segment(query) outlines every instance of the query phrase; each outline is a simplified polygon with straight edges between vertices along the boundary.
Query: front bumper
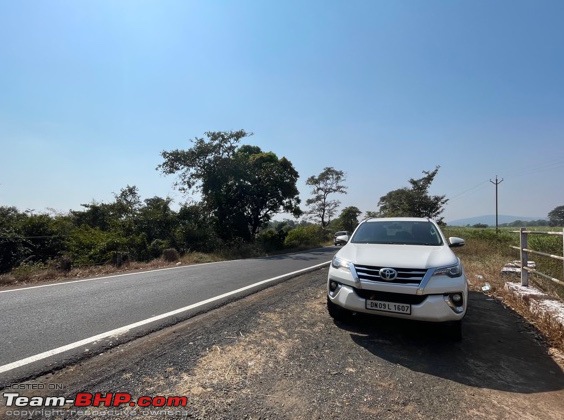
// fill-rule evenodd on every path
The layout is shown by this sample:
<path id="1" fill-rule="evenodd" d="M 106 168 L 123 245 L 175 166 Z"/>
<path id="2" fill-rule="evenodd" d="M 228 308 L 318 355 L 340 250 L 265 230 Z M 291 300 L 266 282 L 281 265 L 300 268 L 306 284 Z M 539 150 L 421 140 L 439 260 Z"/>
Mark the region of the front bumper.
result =
<path id="1" fill-rule="evenodd" d="M 330 267 L 328 281 L 328 297 L 334 303 L 350 311 L 398 318 L 434 322 L 440 322 L 459 321 L 465 316 L 468 298 L 467 282 L 464 275 L 455 279 L 444 277 L 434 278 L 426 283 L 424 288 L 415 286 L 363 281 L 355 282 L 349 273 Z M 384 298 L 377 298 L 377 300 L 403 304 L 407 303 L 411 305 L 411 314 L 405 314 L 375 310 L 366 308 L 366 298 L 372 292 L 383 294 L 388 297 Z M 449 303 L 448 294 L 461 293 L 463 297 L 463 305 L 456 310 Z M 332 280 L 340 284 L 335 292 L 329 293 L 329 283 Z M 394 299 L 394 295 L 399 298 Z"/>

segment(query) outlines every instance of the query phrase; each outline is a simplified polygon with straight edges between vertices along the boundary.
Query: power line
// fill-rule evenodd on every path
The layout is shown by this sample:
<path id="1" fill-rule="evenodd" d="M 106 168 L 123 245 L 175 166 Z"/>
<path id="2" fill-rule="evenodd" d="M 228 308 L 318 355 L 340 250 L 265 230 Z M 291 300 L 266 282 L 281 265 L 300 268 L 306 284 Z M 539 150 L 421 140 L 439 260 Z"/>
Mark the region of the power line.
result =
<path id="1" fill-rule="evenodd" d="M 564 166 L 564 156 L 558 156 L 554 158 L 547 161 L 532 163 L 521 167 L 517 170 L 508 173 L 506 176 L 508 175 L 516 177 L 529 175 L 530 174 L 541 172 L 547 170 L 556 169 Z"/>
<path id="2" fill-rule="evenodd" d="M 489 182 L 489 180 L 484 180 L 478 184 L 461 192 L 454 196 L 450 198 L 449 197 L 449 201 L 456 199 L 461 196 L 478 188 Z"/>
<path id="3" fill-rule="evenodd" d="M 541 172 L 548 170 L 558 169 L 559 168 L 564 167 L 564 156 L 559 156 L 555 158 L 544 162 L 530 164 L 523 167 L 517 171 L 509 172 L 505 177 L 512 178 L 516 178 L 521 176 L 525 176 Z M 475 190 L 492 181 L 487 179 L 483 181 L 450 197 L 448 202 L 451 202 L 466 194 Z"/>

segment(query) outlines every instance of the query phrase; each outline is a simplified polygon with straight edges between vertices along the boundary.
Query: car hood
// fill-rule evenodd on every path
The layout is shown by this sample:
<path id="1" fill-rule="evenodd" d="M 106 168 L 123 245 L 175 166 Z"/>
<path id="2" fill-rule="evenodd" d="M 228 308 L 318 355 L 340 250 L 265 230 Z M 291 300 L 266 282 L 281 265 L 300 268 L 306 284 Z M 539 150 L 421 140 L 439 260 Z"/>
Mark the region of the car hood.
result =
<path id="1" fill-rule="evenodd" d="M 452 265 L 457 263 L 458 259 L 448 246 L 397 245 L 381 244 L 359 244 L 349 243 L 336 254 L 340 257 L 359 265 L 366 265 L 384 267 L 416 268 L 423 269 Z"/>

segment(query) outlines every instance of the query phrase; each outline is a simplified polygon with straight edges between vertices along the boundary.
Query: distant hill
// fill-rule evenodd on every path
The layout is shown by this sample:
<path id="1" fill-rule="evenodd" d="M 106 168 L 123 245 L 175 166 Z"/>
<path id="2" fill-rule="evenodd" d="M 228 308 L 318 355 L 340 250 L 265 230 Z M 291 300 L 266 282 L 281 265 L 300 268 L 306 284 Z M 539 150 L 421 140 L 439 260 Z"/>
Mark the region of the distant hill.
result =
<path id="1" fill-rule="evenodd" d="M 454 226 L 464 226 L 468 225 L 472 226 L 476 224 L 484 224 L 490 226 L 495 226 L 495 215 L 484 215 L 470 218 L 447 221 L 447 225 Z M 542 220 L 547 219 L 543 217 L 527 217 L 521 216 L 499 215 L 498 218 L 498 223 L 500 224 L 511 223 L 517 220 L 525 221 Z"/>

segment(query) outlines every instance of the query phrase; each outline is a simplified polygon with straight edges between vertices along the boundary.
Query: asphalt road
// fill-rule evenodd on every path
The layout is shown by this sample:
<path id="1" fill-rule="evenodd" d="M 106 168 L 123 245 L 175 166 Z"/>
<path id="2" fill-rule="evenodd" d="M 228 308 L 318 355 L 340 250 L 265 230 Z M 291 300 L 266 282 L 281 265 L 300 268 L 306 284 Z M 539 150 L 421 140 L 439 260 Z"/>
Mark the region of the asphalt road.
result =
<path id="1" fill-rule="evenodd" d="M 307 252 L 255 259 L 240 260 L 180 267 L 42 286 L 0 291 L 0 310 L 2 314 L 0 326 L 0 383 L 25 377 L 60 366 L 86 353 L 137 337 L 188 318 L 194 315 L 267 286 L 263 285 L 198 307 L 119 333 L 119 337 L 106 337 L 48 357 L 44 353 L 126 326 L 183 308 L 254 284 L 261 281 L 324 263 L 330 260 L 335 251 L 332 246 Z M 40 360 L 20 366 L 13 364 L 42 354 Z"/>

